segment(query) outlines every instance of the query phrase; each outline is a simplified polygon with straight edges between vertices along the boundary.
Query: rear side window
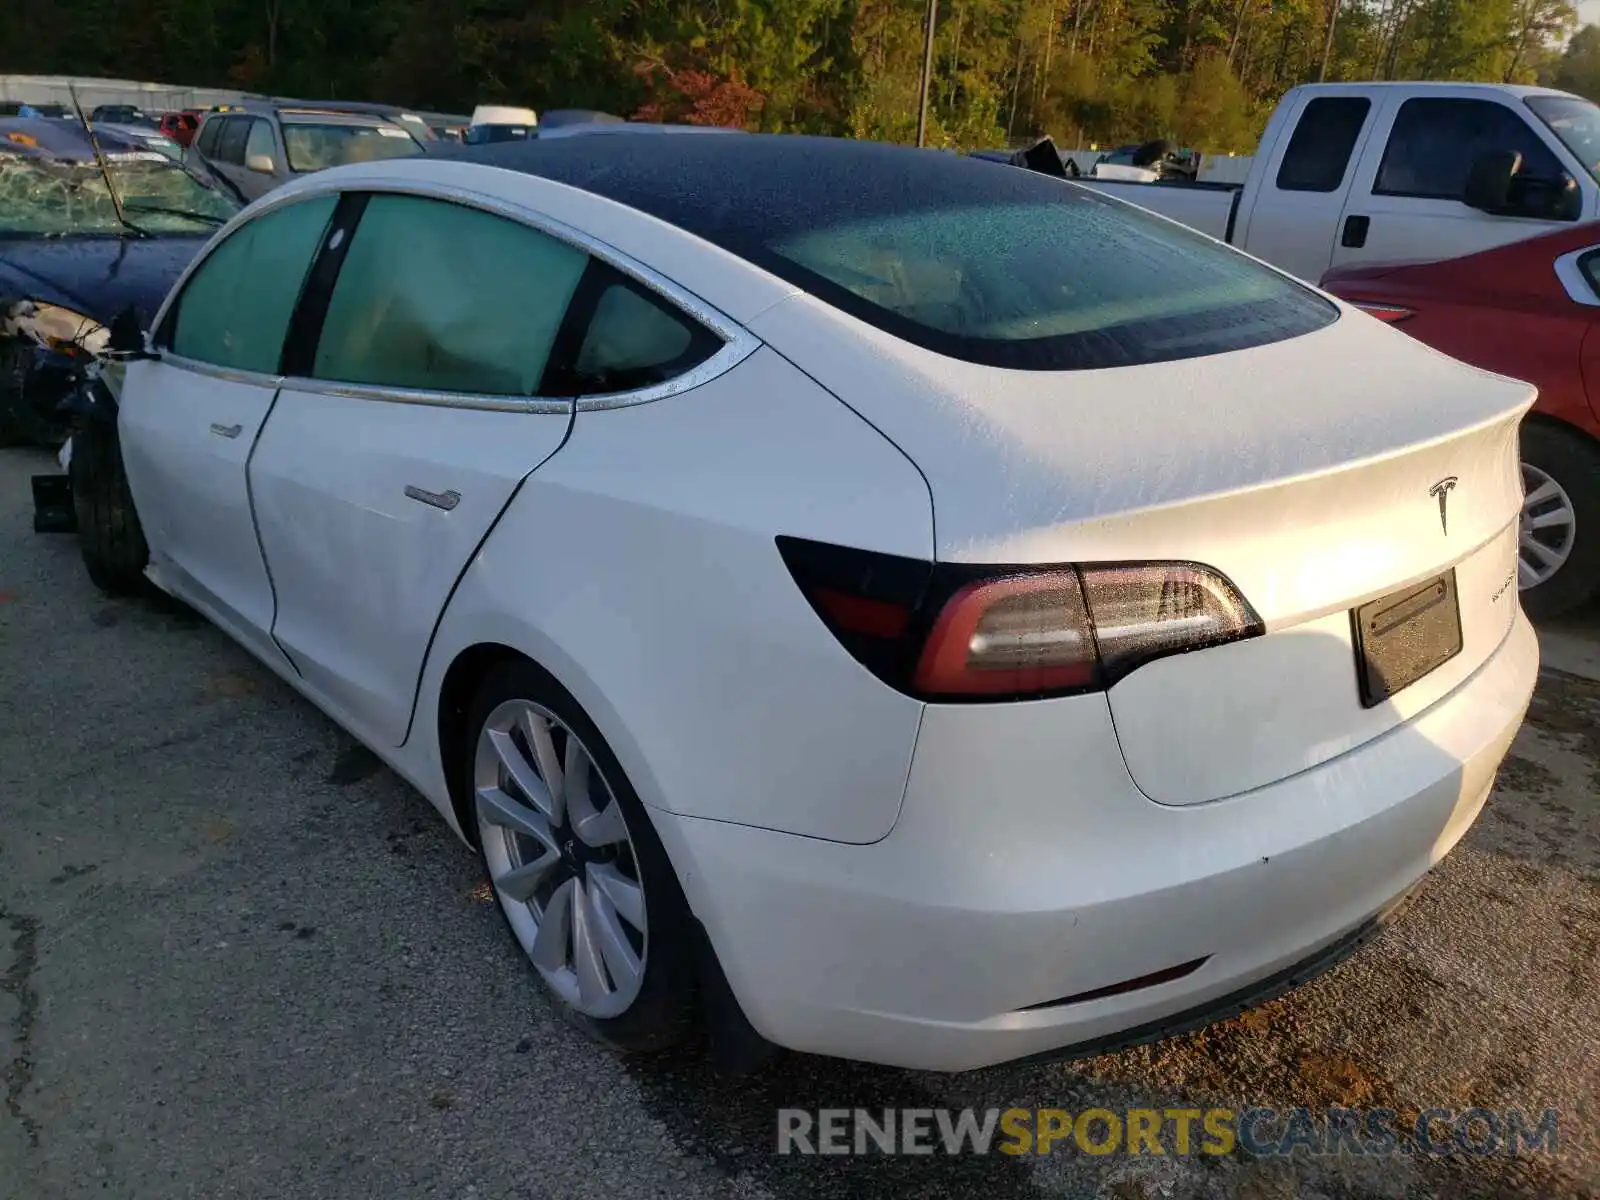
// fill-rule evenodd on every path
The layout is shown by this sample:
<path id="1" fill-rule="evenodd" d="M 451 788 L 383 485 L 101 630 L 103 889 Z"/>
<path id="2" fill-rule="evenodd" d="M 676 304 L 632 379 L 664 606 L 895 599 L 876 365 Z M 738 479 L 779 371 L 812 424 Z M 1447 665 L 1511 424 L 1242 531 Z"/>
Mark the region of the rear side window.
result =
<path id="1" fill-rule="evenodd" d="M 1370 101 L 1364 97 L 1318 97 L 1307 104 L 1294 131 L 1279 167 L 1275 185 L 1279 190 L 1329 193 L 1339 190 L 1353 151 L 1370 110 Z"/>
<path id="2" fill-rule="evenodd" d="M 713 355 L 723 344 L 720 338 L 644 287 L 607 264 L 593 262 L 582 291 L 595 299 L 571 366 L 547 381 L 552 393 L 581 396 L 602 395 L 649 387 L 676 378 Z"/>
<path id="3" fill-rule="evenodd" d="M 272 210 L 240 226 L 209 254 L 188 281 L 172 313 L 165 321 L 161 340 L 177 355 L 215 366 L 267 374 L 277 374 L 286 333 L 306 275 L 337 202 L 334 196 L 321 196 Z"/>
<path id="4" fill-rule="evenodd" d="M 315 356 L 313 375 L 327 381 L 481 395 L 526 396 L 539 394 L 552 346 L 589 259 L 583 251 L 513 221 L 459 205 L 411 196 L 375 195 L 367 205 L 333 288 Z"/>
<path id="5" fill-rule="evenodd" d="M 1518 112 L 1496 102 L 1484 100 L 1423 98 L 1404 101 L 1396 117 L 1373 188 L 1375 194 L 1462 201 L 1473 162 L 1481 155 L 1498 151 L 1512 151 L 1522 154 L 1521 175 L 1553 182 L 1563 173 L 1557 158 Z"/>
<path id="6" fill-rule="evenodd" d="M 1083 189 L 1057 186 L 1060 193 L 1047 200 L 912 209 L 785 236 L 747 256 L 839 308 L 899 337 L 943 354 L 987 365 L 1034 370 L 1071 370 L 1128 365 L 1200 356 L 1278 341 L 1336 321 L 1338 310 L 1298 284 L 1200 235 Z"/>
<path id="7" fill-rule="evenodd" d="M 244 159 L 244 147 L 251 123 L 251 118 L 239 117 L 226 118 L 223 129 L 218 138 L 216 156 L 219 161 L 241 166 Z"/>
<path id="8" fill-rule="evenodd" d="M 527 139 L 536 135 L 536 130 L 527 126 L 484 125 L 468 127 L 464 139 L 467 144 L 487 144 Z"/>

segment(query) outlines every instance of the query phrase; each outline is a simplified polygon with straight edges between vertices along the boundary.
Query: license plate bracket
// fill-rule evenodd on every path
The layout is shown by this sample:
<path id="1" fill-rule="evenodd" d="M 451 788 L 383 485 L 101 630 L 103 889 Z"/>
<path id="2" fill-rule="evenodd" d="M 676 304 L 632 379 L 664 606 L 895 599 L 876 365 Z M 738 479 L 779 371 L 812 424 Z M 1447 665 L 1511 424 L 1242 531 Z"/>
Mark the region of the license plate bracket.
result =
<path id="1" fill-rule="evenodd" d="M 1363 709 L 1377 706 L 1455 657 L 1464 648 L 1455 573 L 1453 568 L 1430 579 L 1414 584 L 1351 610 L 1358 685 Z"/>

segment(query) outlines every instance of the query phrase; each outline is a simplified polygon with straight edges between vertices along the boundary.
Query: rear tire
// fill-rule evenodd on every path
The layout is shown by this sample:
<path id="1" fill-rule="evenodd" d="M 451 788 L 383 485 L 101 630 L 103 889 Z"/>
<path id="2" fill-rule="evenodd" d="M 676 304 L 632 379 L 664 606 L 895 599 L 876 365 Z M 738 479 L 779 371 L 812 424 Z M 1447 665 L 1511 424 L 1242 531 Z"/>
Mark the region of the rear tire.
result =
<path id="1" fill-rule="evenodd" d="M 1600 446 L 1574 429 L 1551 423 L 1529 420 L 1521 428 L 1521 454 L 1526 492 L 1519 546 L 1519 583 L 1521 604 L 1529 616 L 1539 620 L 1567 613 L 1593 600 L 1600 591 Z M 1552 559 L 1561 560 L 1552 568 Z"/>
<path id="2" fill-rule="evenodd" d="M 78 524 L 81 556 L 93 584 L 108 595 L 127 595 L 142 591 L 146 583 L 144 573 L 150 554 L 127 482 L 115 425 L 108 421 L 90 420 L 74 433 L 68 471 Z"/>
<path id="3" fill-rule="evenodd" d="M 695 1030 L 697 1011 L 695 956 L 699 934 L 673 868 L 644 807 L 603 737 L 569 692 L 530 660 L 514 659 L 491 670 L 470 707 L 461 784 L 472 803 L 471 816 L 489 879 L 511 934 L 567 1017 L 599 1040 L 623 1051 L 656 1051 L 680 1044 Z M 581 970 L 580 929 L 590 951 L 590 971 Z M 551 802 L 546 774 L 557 776 L 560 800 Z"/>

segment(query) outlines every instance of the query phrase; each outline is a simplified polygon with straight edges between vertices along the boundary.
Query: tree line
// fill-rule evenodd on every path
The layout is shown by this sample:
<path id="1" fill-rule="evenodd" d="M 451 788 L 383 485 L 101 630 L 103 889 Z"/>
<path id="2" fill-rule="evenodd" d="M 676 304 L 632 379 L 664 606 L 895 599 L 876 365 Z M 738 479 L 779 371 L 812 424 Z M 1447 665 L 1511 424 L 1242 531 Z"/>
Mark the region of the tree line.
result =
<path id="1" fill-rule="evenodd" d="M 910 141 L 916 124 L 927 0 L 7 0 L 0 27 L 0 67 L 10 72 L 114 76 L 328 99 L 382 99 L 431 110 L 460 111 L 494 101 L 548 108 L 589 108 L 643 118 Z M 1542 81 L 1600 98 L 1600 28 L 1582 28 L 1570 0 L 938 0 L 928 141 L 963 148 L 1005 145 L 1048 132 L 1064 144 L 1115 143 L 1161 136 L 1208 152 L 1249 151 L 1282 91 L 1317 78 Z"/>

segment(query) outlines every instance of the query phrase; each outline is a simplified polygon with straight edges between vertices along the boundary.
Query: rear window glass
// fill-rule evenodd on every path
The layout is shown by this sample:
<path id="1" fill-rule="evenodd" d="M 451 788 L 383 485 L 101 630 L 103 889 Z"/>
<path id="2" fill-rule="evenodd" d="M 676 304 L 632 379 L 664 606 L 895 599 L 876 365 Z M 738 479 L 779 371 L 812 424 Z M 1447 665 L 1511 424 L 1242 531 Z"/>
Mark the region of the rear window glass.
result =
<path id="1" fill-rule="evenodd" d="M 420 151 L 420 145 L 403 129 L 393 126 L 284 122 L 282 129 L 289 168 L 298 173 L 313 172 L 337 166 L 376 161 L 410 155 Z"/>
<path id="2" fill-rule="evenodd" d="M 1337 320 L 1337 310 L 1313 292 L 1225 247 L 1134 208 L 1064 185 L 1057 198 L 914 209 L 785 234 L 747 255 L 826 301 L 900 338 L 943 354 L 988 365 L 1031 370 L 1090 369 L 1181 359 L 1262 345 L 1308 332 Z"/>

